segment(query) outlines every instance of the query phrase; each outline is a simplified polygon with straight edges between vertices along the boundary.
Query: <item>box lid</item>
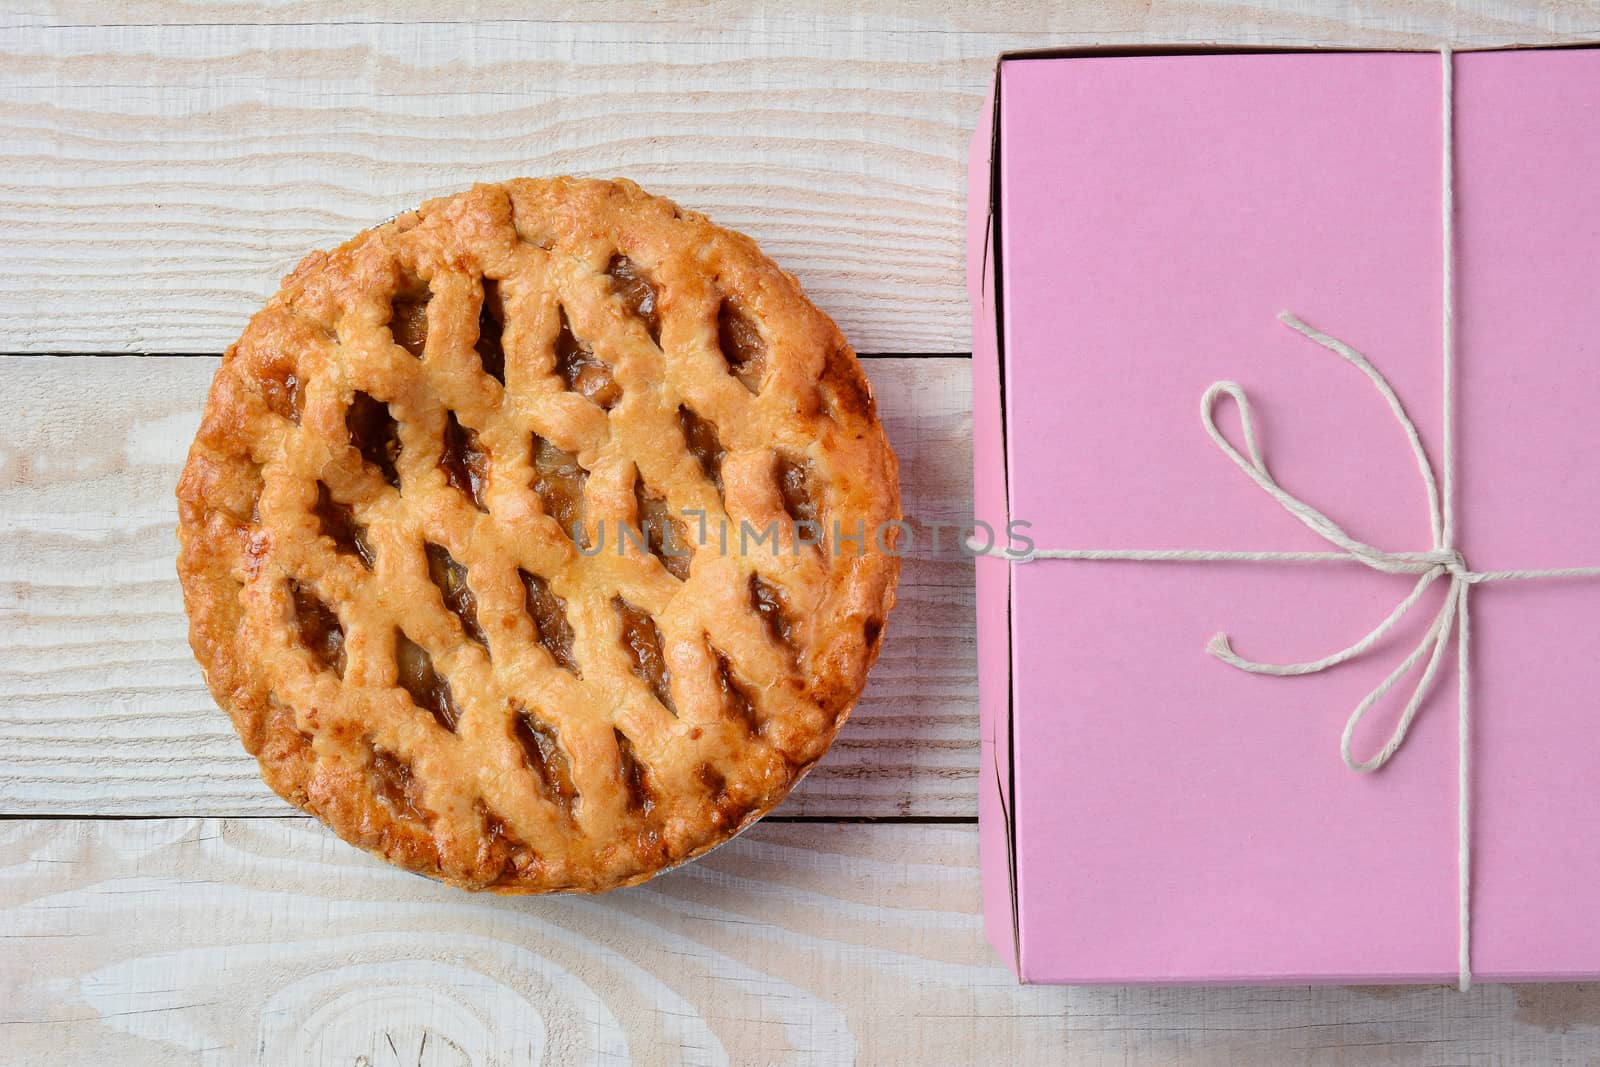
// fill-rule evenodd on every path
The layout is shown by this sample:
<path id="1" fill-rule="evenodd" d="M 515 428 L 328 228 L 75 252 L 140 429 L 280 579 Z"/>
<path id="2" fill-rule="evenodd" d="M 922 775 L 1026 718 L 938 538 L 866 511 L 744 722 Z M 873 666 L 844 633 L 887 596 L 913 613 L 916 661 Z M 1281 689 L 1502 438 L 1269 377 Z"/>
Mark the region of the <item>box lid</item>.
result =
<path id="1" fill-rule="evenodd" d="M 1365 352 L 1396 387 L 1437 465 L 1441 435 L 1441 64 L 1436 54 L 1297 54 L 1023 58 L 1000 65 L 995 229 L 1008 510 L 1042 547 L 1314 551 L 1328 548 L 1215 450 L 1200 426 L 1199 397 L 1214 380 L 1235 379 L 1250 393 L 1274 476 L 1364 540 L 1391 549 L 1430 547 L 1429 515 L 1414 459 L 1391 414 L 1360 373 L 1276 322 L 1287 308 Z M 1226 628 L 1242 652 L 1265 659 L 1315 659 L 1358 638 L 1403 598 L 1410 580 L 1349 566 L 1042 561 L 1004 567 L 1010 766 L 996 770 L 1015 847 L 1016 929 L 1022 975 L 1041 981 L 1446 980 L 1457 973 L 1454 678 L 1443 677 L 1398 760 L 1376 775 L 1354 775 L 1338 759 L 1338 735 L 1352 706 L 1411 650 L 1434 613 L 1428 602 L 1371 656 L 1318 675 L 1281 680 L 1236 672 L 1203 654 L 1210 635 Z M 1491 52 L 1456 57 L 1461 546 L 1478 569 L 1600 563 L 1591 465 L 1600 378 L 1584 369 L 1600 320 L 1600 213 L 1581 176 L 1600 165 L 1600 53 Z M 1474 943 L 1480 977 L 1562 976 L 1600 972 L 1600 934 L 1586 922 L 1583 886 L 1600 877 L 1600 845 L 1565 831 L 1600 817 L 1600 747 L 1585 743 L 1600 669 L 1591 653 L 1600 583 L 1475 590 L 1472 677 L 1477 690 Z M 1357 737 L 1358 750 L 1381 744 L 1399 699 Z M 992 679 L 994 646 L 980 630 L 980 657 Z M 979 496 L 998 473 L 979 462 Z M 1219 421 L 1239 441 L 1235 413 Z"/>

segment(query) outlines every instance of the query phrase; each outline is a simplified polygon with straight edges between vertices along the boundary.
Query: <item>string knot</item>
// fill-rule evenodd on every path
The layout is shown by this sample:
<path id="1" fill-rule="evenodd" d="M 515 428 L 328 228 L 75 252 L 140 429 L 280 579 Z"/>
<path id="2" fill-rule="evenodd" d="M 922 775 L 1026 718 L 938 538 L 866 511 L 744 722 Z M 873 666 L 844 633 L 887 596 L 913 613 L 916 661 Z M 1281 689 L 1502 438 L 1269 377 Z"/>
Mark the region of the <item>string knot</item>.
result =
<path id="1" fill-rule="evenodd" d="M 1448 548 L 1437 548 L 1432 550 L 1412 556 L 1405 554 L 1397 554 L 1402 558 L 1414 558 L 1419 565 L 1419 570 L 1429 570 L 1437 568 L 1450 575 L 1453 579 L 1461 581 L 1474 581 L 1476 576 L 1468 566 L 1463 554 L 1459 550 Z"/>

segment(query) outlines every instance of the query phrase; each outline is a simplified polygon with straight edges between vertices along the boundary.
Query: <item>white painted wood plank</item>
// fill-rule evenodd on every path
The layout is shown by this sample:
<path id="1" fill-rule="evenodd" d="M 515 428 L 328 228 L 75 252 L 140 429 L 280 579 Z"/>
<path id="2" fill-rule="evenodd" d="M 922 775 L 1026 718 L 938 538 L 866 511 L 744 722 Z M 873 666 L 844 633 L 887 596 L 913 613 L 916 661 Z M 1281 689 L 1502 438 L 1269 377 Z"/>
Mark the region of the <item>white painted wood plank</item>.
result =
<path id="1" fill-rule="evenodd" d="M 346 847 L 310 819 L 179 820 L 0 823 L 0 1062 L 360 1064 L 550 1063 L 999 1064 L 1547 1064 L 1587 1062 L 1600 1044 L 1600 986 L 1481 987 L 1464 996 L 1444 987 L 1179 989 L 1019 987 L 981 940 L 974 830 L 971 826 L 765 824 L 701 860 L 646 885 L 600 898 L 514 899 L 470 896 L 397 871 Z"/>
<path id="2" fill-rule="evenodd" d="M 279 814 L 285 809 L 260 781 L 255 767 L 206 691 L 187 644 L 187 626 L 174 570 L 176 507 L 172 492 L 217 361 L 202 357 L 0 357 L 0 393 L 10 414 L 0 438 L 0 746 L 0 814 Z M 952 557 L 907 559 L 899 599 L 869 690 L 831 752 L 782 809 L 786 815 L 974 815 L 977 744 L 971 563 Z M 962 358 L 867 360 L 892 443 L 901 457 L 905 511 L 921 520 L 952 521 L 970 512 L 969 371 Z"/>
<path id="3" fill-rule="evenodd" d="M 1406 46 L 1558 42 L 1600 37 L 1600 8 L 1489 0 L 1464 11 L 1422 0 L 1393 3 L 987 3 L 832 4 L 809 0 L 753 8 L 728 0 L 702 5 L 592 4 L 554 18 L 512 0 L 473 5 L 469 22 L 449 23 L 434 4 L 408 17 L 377 0 L 351 4 L 185 5 L 92 2 L 39 5 L 0 17 L 0 269 L 0 344 L 8 351 L 221 351 L 299 257 L 436 195 L 479 181 L 556 172 L 626 176 L 750 234 L 800 278 L 862 352 L 964 352 L 968 347 L 961 226 L 965 145 L 998 51 L 1025 47 L 1230 40 L 1248 44 Z"/>

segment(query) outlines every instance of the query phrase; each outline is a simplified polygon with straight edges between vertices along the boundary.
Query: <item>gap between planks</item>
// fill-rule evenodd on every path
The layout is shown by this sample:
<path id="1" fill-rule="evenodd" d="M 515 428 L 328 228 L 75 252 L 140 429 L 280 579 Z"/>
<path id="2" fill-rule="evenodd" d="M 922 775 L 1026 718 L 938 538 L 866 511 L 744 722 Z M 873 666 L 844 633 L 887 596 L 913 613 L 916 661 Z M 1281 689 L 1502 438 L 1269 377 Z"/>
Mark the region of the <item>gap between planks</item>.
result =
<path id="1" fill-rule="evenodd" d="M 151 357 L 197 359 L 203 358 L 220 359 L 220 352 L 129 352 L 107 351 L 41 351 L 0 352 L 0 359 L 19 358 L 82 358 L 89 359 L 140 358 Z M 932 352 L 856 352 L 857 358 L 865 360 L 906 359 L 970 359 L 971 352 L 936 353 Z"/>
<path id="2" fill-rule="evenodd" d="M 765 823 L 803 825 L 818 824 L 932 826 L 975 826 L 979 823 L 975 816 L 927 816 L 901 815 L 867 816 L 770 814 L 758 821 Z M 92 821 L 152 821 L 195 818 L 191 815 L 139 814 L 112 815 L 76 812 L 53 812 L 47 815 L 0 813 L 0 822 L 16 821 L 46 822 L 53 821 L 73 822 Z M 230 819 L 314 819 L 311 815 L 290 809 L 274 813 L 231 815 L 224 817 Z"/>

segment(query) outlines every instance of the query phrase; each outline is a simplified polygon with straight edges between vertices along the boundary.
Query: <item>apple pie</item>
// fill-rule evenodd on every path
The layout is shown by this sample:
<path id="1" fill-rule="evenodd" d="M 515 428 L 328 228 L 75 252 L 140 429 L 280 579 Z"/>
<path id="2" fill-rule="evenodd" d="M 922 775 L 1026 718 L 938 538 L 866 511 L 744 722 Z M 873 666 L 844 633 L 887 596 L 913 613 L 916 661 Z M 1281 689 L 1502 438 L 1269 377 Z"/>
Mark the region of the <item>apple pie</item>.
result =
<path id="1" fill-rule="evenodd" d="M 898 472 L 858 359 L 832 322 L 750 240 L 624 181 L 559 179 L 481 185 L 366 231 L 335 251 L 308 255 L 224 355 L 178 487 L 181 578 L 193 647 L 211 689 L 274 790 L 351 842 L 400 866 L 467 888 L 501 892 L 598 891 L 638 882 L 721 843 L 773 807 L 825 751 L 856 700 L 879 650 L 897 582 Z"/>

